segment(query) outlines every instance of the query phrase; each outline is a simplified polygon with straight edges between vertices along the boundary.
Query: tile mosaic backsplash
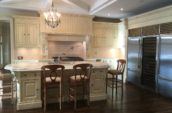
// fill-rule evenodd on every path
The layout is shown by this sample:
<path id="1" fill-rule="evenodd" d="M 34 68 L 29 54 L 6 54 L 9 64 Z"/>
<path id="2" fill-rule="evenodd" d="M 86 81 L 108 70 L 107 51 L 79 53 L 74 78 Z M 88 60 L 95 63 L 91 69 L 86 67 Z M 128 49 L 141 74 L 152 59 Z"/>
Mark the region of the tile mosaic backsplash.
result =
<path id="1" fill-rule="evenodd" d="M 81 42 L 71 41 L 48 41 L 48 58 L 52 58 L 54 56 L 78 56 L 84 58 L 86 57 L 86 48 L 85 43 Z"/>

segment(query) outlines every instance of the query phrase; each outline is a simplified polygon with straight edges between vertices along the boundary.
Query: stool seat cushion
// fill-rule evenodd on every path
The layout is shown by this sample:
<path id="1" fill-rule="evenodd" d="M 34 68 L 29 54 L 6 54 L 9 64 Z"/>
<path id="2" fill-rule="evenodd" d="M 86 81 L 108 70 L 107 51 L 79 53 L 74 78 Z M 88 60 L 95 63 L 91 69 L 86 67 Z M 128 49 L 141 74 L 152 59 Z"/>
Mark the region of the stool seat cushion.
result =
<path id="1" fill-rule="evenodd" d="M 116 75 L 123 74 L 123 73 L 117 70 L 108 70 L 108 74 Z"/>
<path id="2" fill-rule="evenodd" d="M 56 77 L 46 77 L 46 83 L 56 82 L 60 82 L 61 80 L 61 78 L 59 77 L 54 78 Z"/>
<path id="3" fill-rule="evenodd" d="M 84 75 L 76 75 L 76 81 L 80 81 L 81 79 L 85 79 L 85 80 L 89 78 L 86 76 L 84 78 Z M 71 76 L 70 79 L 71 80 L 75 81 L 73 80 L 75 80 L 75 76 Z"/>

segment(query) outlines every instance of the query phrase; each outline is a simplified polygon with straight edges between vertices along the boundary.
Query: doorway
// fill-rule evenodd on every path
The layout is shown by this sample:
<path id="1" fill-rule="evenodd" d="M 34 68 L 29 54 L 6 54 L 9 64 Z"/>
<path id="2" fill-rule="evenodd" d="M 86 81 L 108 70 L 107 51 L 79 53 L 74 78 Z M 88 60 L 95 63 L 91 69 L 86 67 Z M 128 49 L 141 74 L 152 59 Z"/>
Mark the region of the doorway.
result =
<path id="1" fill-rule="evenodd" d="M 0 69 L 3 69 L 4 66 L 11 63 L 11 53 L 10 38 L 10 23 L 9 21 L 1 20 L 0 20 Z"/>

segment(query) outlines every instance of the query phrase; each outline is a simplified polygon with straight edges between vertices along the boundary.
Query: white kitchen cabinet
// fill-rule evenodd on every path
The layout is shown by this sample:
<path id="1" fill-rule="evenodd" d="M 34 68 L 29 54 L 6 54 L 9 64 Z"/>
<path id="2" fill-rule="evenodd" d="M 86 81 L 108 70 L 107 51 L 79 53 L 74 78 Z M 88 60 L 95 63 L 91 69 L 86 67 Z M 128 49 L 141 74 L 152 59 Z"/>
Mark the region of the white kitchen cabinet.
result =
<path id="1" fill-rule="evenodd" d="M 92 101 L 95 100 L 106 99 L 106 81 L 105 79 L 107 71 L 107 68 L 100 68 L 98 69 L 93 69 L 93 71 L 91 75 L 90 84 L 90 97 Z"/>
<path id="2" fill-rule="evenodd" d="M 88 16 L 79 15 L 69 14 L 62 14 L 60 19 L 61 21 L 59 25 L 55 28 L 52 28 L 45 23 L 45 19 L 43 15 L 42 14 L 40 19 L 41 32 L 51 34 L 55 34 L 72 35 L 92 35 L 92 17 Z"/>
<path id="3" fill-rule="evenodd" d="M 23 109 L 34 108 L 41 107 L 41 79 L 40 72 L 17 72 L 16 75 L 18 81 L 17 94 L 17 105 L 18 103 L 17 108 L 19 110 Z"/>
<path id="4" fill-rule="evenodd" d="M 24 48 L 31 47 L 38 47 L 39 43 L 40 34 L 39 25 L 39 18 L 35 17 L 15 17 L 14 21 L 15 20 L 14 24 L 15 22 L 15 46 L 18 47 L 26 47 Z"/>
<path id="5" fill-rule="evenodd" d="M 113 47 L 115 43 L 115 42 L 117 39 L 118 24 L 116 23 L 99 22 L 98 22 L 93 22 L 93 46 L 98 48 L 101 47 Z"/>

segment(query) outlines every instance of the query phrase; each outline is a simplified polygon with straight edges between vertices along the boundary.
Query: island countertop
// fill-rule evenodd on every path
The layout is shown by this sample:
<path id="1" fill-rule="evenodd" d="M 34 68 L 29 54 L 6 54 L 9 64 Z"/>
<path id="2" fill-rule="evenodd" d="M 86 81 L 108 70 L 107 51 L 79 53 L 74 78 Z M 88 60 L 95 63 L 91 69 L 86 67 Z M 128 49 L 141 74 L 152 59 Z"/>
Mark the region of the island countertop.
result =
<path id="1" fill-rule="evenodd" d="M 9 64 L 5 66 L 5 69 L 12 71 L 16 71 L 14 72 L 19 71 L 40 71 L 42 66 L 45 65 L 49 65 L 47 64 L 54 65 L 54 63 L 40 62 L 21 62 L 19 63 Z M 93 65 L 93 68 L 108 68 L 108 64 L 106 63 L 101 62 L 87 61 L 75 61 L 71 62 L 62 62 L 58 64 L 66 66 L 65 67 L 65 69 L 73 69 L 73 66 L 80 63 L 89 63 Z"/>
<path id="2" fill-rule="evenodd" d="M 42 104 L 41 95 L 41 68 L 43 65 L 54 64 L 53 62 L 35 62 L 31 61 L 27 62 L 23 61 L 11 64 L 5 66 L 5 69 L 10 70 L 15 77 L 17 89 L 16 91 L 17 97 L 17 103 L 16 101 L 17 110 L 31 109 L 36 108 L 41 108 Z M 60 62 L 60 64 L 65 66 L 62 85 L 63 87 L 62 91 L 63 97 L 63 101 L 68 101 L 68 87 L 69 87 L 68 83 L 68 79 L 73 73 L 73 66 L 80 63 L 89 63 L 93 65 L 93 70 L 90 79 L 90 101 L 103 100 L 107 99 L 106 98 L 106 82 L 105 77 L 107 73 L 108 64 L 107 63 L 91 61 L 75 61 L 71 62 Z M 56 95 L 56 91 L 52 90 L 47 91 L 49 92 L 47 96 L 49 102 L 57 102 L 58 99 L 53 99 L 54 95 Z"/>

